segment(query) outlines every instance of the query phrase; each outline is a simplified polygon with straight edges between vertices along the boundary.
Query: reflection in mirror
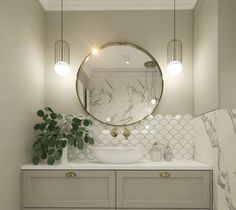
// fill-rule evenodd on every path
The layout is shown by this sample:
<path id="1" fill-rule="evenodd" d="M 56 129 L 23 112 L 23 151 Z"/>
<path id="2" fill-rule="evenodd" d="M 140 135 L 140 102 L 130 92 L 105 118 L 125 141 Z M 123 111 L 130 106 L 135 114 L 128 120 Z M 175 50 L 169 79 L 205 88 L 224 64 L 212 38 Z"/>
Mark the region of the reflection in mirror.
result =
<path id="1" fill-rule="evenodd" d="M 158 104 L 161 98 L 163 90 L 163 82 L 161 69 L 155 59 L 147 52 L 143 49 L 134 45 L 122 43 L 114 43 L 112 44 L 104 45 L 95 53 L 91 53 L 84 61 L 81 65 L 77 75 L 77 80 L 76 84 L 77 94 L 82 105 L 86 111 L 98 120 L 104 123 L 112 125 L 128 125 L 139 121 L 151 114 Z"/>

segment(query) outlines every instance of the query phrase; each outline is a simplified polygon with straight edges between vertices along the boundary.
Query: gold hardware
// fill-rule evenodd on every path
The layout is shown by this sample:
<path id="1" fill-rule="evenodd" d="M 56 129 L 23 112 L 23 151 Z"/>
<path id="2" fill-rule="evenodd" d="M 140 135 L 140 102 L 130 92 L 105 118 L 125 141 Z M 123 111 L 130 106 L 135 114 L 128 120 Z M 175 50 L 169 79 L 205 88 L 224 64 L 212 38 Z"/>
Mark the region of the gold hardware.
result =
<path id="1" fill-rule="evenodd" d="M 170 176 L 171 175 L 167 172 L 162 172 L 160 175 L 160 177 L 165 178 L 169 178 Z"/>
<path id="2" fill-rule="evenodd" d="M 115 138 L 116 137 L 118 136 L 118 130 L 115 128 L 113 128 L 110 132 L 111 136 Z"/>
<path id="3" fill-rule="evenodd" d="M 131 131 L 129 129 L 125 128 L 122 133 L 123 135 L 126 139 L 127 140 L 129 139 L 127 138 L 131 135 Z"/>
<path id="4" fill-rule="evenodd" d="M 65 176 L 68 177 L 76 177 L 77 176 L 75 172 L 67 172 Z"/>

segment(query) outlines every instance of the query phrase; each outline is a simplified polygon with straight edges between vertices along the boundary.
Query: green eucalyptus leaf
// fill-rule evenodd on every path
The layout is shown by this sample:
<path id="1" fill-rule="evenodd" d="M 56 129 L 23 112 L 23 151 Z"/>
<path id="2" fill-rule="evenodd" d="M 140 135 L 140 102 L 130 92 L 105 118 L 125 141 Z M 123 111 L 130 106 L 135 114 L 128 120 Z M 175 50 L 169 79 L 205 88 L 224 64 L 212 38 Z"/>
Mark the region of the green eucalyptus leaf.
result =
<path id="1" fill-rule="evenodd" d="M 58 147 L 60 146 L 60 141 L 56 140 L 58 141 L 55 141 L 55 146 Z"/>
<path id="2" fill-rule="evenodd" d="M 53 112 L 53 111 L 50 107 L 46 107 L 45 110 L 46 111 L 48 111 Z"/>
<path id="3" fill-rule="evenodd" d="M 79 150 L 83 150 L 84 146 L 84 144 L 83 140 L 79 139 L 77 139 L 77 147 Z"/>
<path id="4" fill-rule="evenodd" d="M 49 115 L 47 114 L 46 113 L 43 117 L 43 120 L 47 121 L 46 120 L 48 119 Z"/>
<path id="5" fill-rule="evenodd" d="M 48 142 L 48 146 L 53 147 L 55 146 L 55 141 L 52 139 L 51 138 Z"/>
<path id="6" fill-rule="evenodd" d="M 52 131 L 53 130 L 56 128 L 57 122 L 54 120 L 52 120 L 48 127 L 48 129 Z"/>
<path id="7" fill-rule="evenodd" d="M 85 143 L 88 143 L 89 141 L 89 136 L 87 135 L 85 135 L 84 140 Z"/>
<path id="8" fill-rule="evenodd" d="M 75 131 L 78 129 L 78 125 L 75 123 L 70 124 L 72 125 L 73 130 L 75 130 Z"/>
<path id="9" fill-rule="evenodd" d="M 48 165 L 53 165 L 55 161 L 55 159 L 54 158 L 50 156 L 50 157 L 47 158 L 47 161 Z"/>
<path id="10" fill-rule="evenodd" d="M 90 121 L 86 119 L 83 121 L 83 125 L 87 127 L 88 126 L 90 125 Z"/>
<path id="11" fill-rule="evenodd" d="M 44 137 L 42 137 L 41 140 L 40 140 L 42 145 L 48 145 L 48 141 L 49 142 L 48 138 Z"/>
<path id="12" fill-rule="evenodd" d="M 42 117 L 44 116 L 44 114 L 43 110 L 39 110 L 37 113 L 37 116 Z"/>
<path id="13" fill-rule="evenodd" d="M 35 156 L 32 158 L 32 162 L 34 165 L 38 165 L 40 160 L 41 159 L 37 156 Z"/>
<path id="14" fill-rule="evenodd" d="M 46 124 L 45 123 L 41 123 L 40 126 L 40 130 L 44 130 L 46 126 Z"/>
<path id="15" fill-rule="evenodd" d="M 33 149 L 36 151 L 41 150 L 41 145 L 39 141 L 35 142 L 33 145 Z"/>
<path id="16" fill-rule="evenodd" d="M 50 114 L 51 119 L 56 119 L 57 118 L 57 114 L 53 112 Z"/>
<path id="17" fill-rule="evenodd" d="M 45 160 L 47 157 L 47 153 L 45 152 L 43 152 L 41 156 L 41 159 Z"/>
<path id="18" fill-rule="evenodd" d="M 78 118 L 74 118 L 73 117 L 72 122 L 76 123 L 77 119 Z"/>
<path id="19" fill-rule="evenodd" d="M 49 149 L 48 151 L 48 155 L 52 155 L 55 151 L 55 149 L 51 148 L 53 149 Z"/>
<path id="20" fill-rule="evenodd" d="M 43 152 L 40 148 L 40 150 L 35 151 L 36 155 L 39 157 L 41 157 L 43 153 Z"/>
<path id="21" fill-rule="evenodd" d="M 82 120 L 81 120 L 77 118 L 73 118 L 73 123 L 77 125 L 77 126 L 81 125 Z"/>
<path id="22" fill-rule="evenodd" d="M 90 145 L 93 145 L 94 143 L 94 139 L 90 137 L 88 142 L 89 142 Z"/>
<path id="23" fill-rule="evenodd" d="M 39 130 L 40 128 L 40 124 L 35 124 L 34 129 L 35 130 Z"/>
<path id="24" fill-rule="evenodd" d="M 60 160 L 62 155 L 62 152 L 63 151 L 59 150 L 53 155 L 55 156 L 53 156 L 55 160 Z"/>

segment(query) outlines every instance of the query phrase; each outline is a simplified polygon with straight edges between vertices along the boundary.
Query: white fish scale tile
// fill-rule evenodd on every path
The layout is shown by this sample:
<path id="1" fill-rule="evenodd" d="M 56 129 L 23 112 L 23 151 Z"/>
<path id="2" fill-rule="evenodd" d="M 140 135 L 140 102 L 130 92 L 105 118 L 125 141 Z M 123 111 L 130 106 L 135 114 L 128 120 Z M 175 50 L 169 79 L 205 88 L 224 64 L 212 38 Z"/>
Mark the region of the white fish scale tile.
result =
<path id="1" fill-rule="evenodd" d="M 148 160 L 150 159 L 150 151 L 155 141 L 158 141 L 163 151 L 166 145 L 168 144 L 172 147 L 173 155 L 174 159 L 179 160 L 189 160 L 193 159 L 194 155 L 194 144 L 193 127 L 191 123 L 192 117 L 191 115 L 179 115 L 175 116 L 169 115 L 164 116 L 162 115 L 156 115 L 152 118 L 148 118 L 136 124 L 125 127 L 132 131 L 131 132 L 131 136 L 127 140 L 123 137 L 122 132 L 124 127 L 117 127 L 119 134 L 115 139 L 110 134 L 110 130 L 114 127 L 103 124 L 93 119 L 89 116 L 88 118 L 94 122 L 91 128 L 90 127 L 91 133 L 95 140 L 95 146 L 126 146 L 124 147 L 133 146 L 137 146 L 144 149 L 144 158 Z M 92 152 L 93 146 L 89 145 L 82 151 L 72 147 L 69 147 L 69 159 L 72 160 L 78 159 L 81 160 L 94 160 Z"/>

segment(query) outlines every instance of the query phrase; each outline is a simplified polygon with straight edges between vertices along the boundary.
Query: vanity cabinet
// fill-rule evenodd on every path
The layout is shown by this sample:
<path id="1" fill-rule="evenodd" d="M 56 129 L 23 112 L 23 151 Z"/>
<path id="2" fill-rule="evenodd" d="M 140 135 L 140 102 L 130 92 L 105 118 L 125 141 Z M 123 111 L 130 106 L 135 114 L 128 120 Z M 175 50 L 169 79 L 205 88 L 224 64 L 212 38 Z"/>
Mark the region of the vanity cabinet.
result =
<path id="1" fill-rule="evenodd" d="M 22 203 L 24 208 L 94 208 L 115 208 L 115 171 L 22 171 L 22 199 L 23 199 Z"/>
<path id="2" fill-rule="evenodd" d="M 101 170 L 75 170 L 71 171 L 63 170 L 22 170 L 22 204 L 23 210 L 70 210 L 74 209 L 78 210 L 119 209 L 124 209 L 128 210 L 137 209 L 141 210 L 156 209 L 162 210 L 165 209 L 171 210 L 175 209 L 184 210 L 206 209 L 208 210 L 212 209 L 212 171 L 183 171 L 169 170 L 165 171 L 155 170 L 109 170 L 105 171 Z"/>
<path id="3" fill-rule="evenodd" d="M 211 174 L 206 171 L 117 171 L 117 208 L 154 208 L 169 209 L 173 208 L 192 209 L 194 208 L 199 209 L 210 209 L 211 205 Z"/>

